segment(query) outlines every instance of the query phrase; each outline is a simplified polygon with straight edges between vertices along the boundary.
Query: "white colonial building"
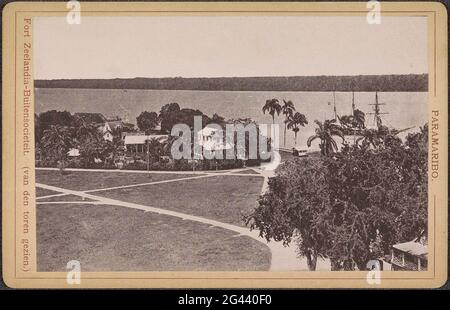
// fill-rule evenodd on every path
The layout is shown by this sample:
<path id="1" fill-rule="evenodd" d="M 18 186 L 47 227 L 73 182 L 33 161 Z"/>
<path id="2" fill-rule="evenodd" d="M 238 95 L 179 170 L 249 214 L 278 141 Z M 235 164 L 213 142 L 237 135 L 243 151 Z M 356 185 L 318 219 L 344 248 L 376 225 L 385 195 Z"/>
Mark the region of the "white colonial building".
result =
<path id="1" fill-rule="evenodd" d="M 200 147 L 196 149 L 196 155 L 202 158 L 206 152 L 217 152 L 232 149 L 234 145 L 226 141 L 224 137 L 225 133 L 222 128 L 217 125 L 207 125 L 202 129 L 197 132 L 197 142 Z"/>
<path id="2" fill-rule="evenodd" d="M 147 140 L 155 139 L 161 142 L 167 141 L 168 137 L 168 135 L 154 135 L 132 134 L 126 134 L 124 135 L 123 136 L 124 144 L 127 151 L 128 152 L 132 154 L 142 154 L 146 152 L 146 146 Z"/>

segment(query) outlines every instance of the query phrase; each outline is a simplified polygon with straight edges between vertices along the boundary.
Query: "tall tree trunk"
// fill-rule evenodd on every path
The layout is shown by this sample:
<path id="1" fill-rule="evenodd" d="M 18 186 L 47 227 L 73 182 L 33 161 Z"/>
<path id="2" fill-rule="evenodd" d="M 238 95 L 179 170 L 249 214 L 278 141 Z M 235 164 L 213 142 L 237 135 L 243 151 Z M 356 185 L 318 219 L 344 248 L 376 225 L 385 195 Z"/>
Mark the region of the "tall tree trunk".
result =
<path id="1" fill-rule="evenodd" d="M 65 159 L 63 153 L 64 155 L 64 150 L 59 150 L 58 155 L 57 165 L 59 165 L 59 169 L 61 174 L 64 174 L 65 164 Z"/>
<path id="2" fill-rule="evenodd" d="M 285 121 L 284 130 L 284 147 L 286 147 L 286 134 L 287 128 L 287 124 Z"/>
<path id="3" fill-rule="evenodd" d="M 293 133 L 295 134 L 295 146 L 297 146 L 297 132 Z"/>
<path id="4" fill-rule="evenodd" d="M 314 271 L 316 270 L 317 260 L 317 255 L 314 254 L 313 251 L 308 251 L 305 256 L 306 256 L 307 262 L 308 267 L 309 271 Z"/>
<path id="5" fill-rule="evenodd" d="M 260 133 L 258 124 L 256 128 L 257 136 L 256 144 L 257 146 L 256 159 L 259 160 L 260 158 Z"/>
<path id="6" fill-rule="evenodd" d="M 330 155 L 330 146 L 329 141 L 325 141 L 324 145 L 325 153 L 326 156 Z"/>
<path id="7" fill-rule="evenodd" d="M 226 158 L 226 146 L 227 142 L 226 129 L 223 129 L 222 132 L 223 137 L 222 138 L 223 147 L 222 152 L 222 160 L 225 160 Z"/>
<path id="8" fill-rule="evenodd" d="M 321 155 L 325 156 L 326 154 L 325 153 L 323 141 L 321 141 L 319 145 L 320 151 L 321 151 Z"/>
<path id="9" fill-rule="evenodd" d="M 274 115 L 272 115 L 273 124 L 272 128 L 273 127 L 270 132 L 270 136 L 272 139 L 271 147 L 273 145 L 275 145 L 275 137 L 272 137 L 272 133 L 275 133 L 274 126 Z"/>

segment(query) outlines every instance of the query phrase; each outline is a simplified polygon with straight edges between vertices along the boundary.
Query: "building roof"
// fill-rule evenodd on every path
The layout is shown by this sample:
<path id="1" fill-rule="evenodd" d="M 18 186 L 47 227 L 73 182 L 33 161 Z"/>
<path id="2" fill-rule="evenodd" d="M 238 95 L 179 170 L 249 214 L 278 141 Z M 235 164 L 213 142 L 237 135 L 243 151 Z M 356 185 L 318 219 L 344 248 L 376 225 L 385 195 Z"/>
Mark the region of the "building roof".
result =
<path id="1" fill-rule="evenodd" d="M 145 144 L 147 139 L 156 139 L 160 141 L 161 142 L 167 140 L 168 136 L 169 135 L 126 135 L 124 141 L 125 145 L 134 144 Z"/>
<path id="2" fill-rule="evenodd" d="M 221 128 L 217 128 L 217 126 L 207 125 L 202 129 L 198 131 L 198 135 L 199 134 L 206 136 L 209 136 L 214 134 L 218 132 L 219 131 L 223 131 L 223 129 Z"/>
<path id="3" fill-rule="evenodd" d="M 227 142 L 228 143 L 209 141 L 201 141 L 200 140 L 199 145 L 201 145 L 204 150 L 215 151 L 217 151 L 231 149 L 233 148 L 233 145 Z"/>
<path id="4" fill-rule="evenodd" d="M 392 246 L 393 248 L 406 253 L 416 256 L 424 257 L 426 256 L 428 252 L 427 250 L 427 246 L 415 241 L 411 241 L 409 242 L 408 242 L 396 244 Z"/>
<path id="5" fill-rule="evenodd" d="M 112 121 L 107 121 L 107 122 L 109 125 L 111 129 L 115 129 L 119 127 L 122 127 L 123 126 L 123 122 L 120 120 L 114 120 Z"/>
<path id="6" fill-rule="evenodd" d="M 80 149 L 75 148 L 71 148 L 67 153 L 68 156 L 72 157 L 76 157 L 80 155 L 79 150 Z"/>
<path id="7" fill-rule="evenodd" d="M 123 137 L 128 136 L 144 135 L 145 135 L 145 133 L 137 131 L 137 132 L 132 131 L 130 132 L 126 131 L 122 131 L 121 134 Z"/>
<path id="8" fill-rule="evenodd" d="M 105 123 L 106 119 L 101 113 L 76 113 L 73 115 L 77 118 L 79 118 L 88 123 L 94 123 L 96 124 L 101 123 Z"/>

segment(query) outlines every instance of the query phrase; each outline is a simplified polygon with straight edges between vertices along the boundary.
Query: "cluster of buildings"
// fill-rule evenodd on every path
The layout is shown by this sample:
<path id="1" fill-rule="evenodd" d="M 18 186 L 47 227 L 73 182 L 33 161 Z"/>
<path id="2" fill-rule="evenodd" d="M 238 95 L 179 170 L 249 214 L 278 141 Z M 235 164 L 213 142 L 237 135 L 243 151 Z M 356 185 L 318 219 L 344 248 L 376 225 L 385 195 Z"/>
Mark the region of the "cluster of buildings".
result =
<path id="1" fill-rule="evenodd" d="M 127 153 L 131 155 L 141 155 L 145 153 L 147 140 L 156 139 L 162 142 L 167 140 L 168 136 L 159 132 L 161 131 L 157 128 L 153 131 L 154 133 L 147 135 L 143 132 L 138 131 L 133 124 L 124 121 L 118 116 L 110 118 L 105 117 L 102 113 L 75 113 L 74 116 L 88 124 L 94 124 L 101 133 L 104 140 L 112 142 L 114 138 L 114 133 L 119 133 L 124 146 Z M 69 156 L 79 156 L 78 150 L 74 149 L 69 151 Z"/>
<path id="2" fill-rule="evenodd" d="M 168 135 L 161 133 L 159 126 L 152 130 L 147 134 L 136 129 L 134 125 L 124 121 L 119 117 L 108 118 L 100 113 L 76 113 L 73 115 L 77 118 L 82 119 L 85 123 L 94 124 L 102 134 L 104 140 L 113 142 L 114 136 L 114 132 L 120 132 L 120 136 L 127 154 L 131 156 L 143 156 L 147 151 L 146 146 L 148 140 L 155 139 L 160 142 L 164 142 L 168 140 Z M 223 141 L 223 133 L 213 126 L 207 125 L 205 127 L 196 133 L 198 143 L 202 146 L 202 150 L 215 151 L 222 151 L 234 147 L 231 143 Z M 79 153 L 77 149 L 73 149 L 69 151 L 69 156 L 74 157 L 79 156 Z"/>
<path id="3" fill-rule="evenodd" d="M 118 129 L 122 129 L 126 127 L 134 126 L 130 124 L 123 122 L 119 117 L 111 118 L 106 118 L 103 114 L 99 113 L 75 113 L 74 116 L 75 118 L 80 119 L 86 123 L 95 125 L 102 134 L 105 141 L 113 141 L 113 130 Z"/>

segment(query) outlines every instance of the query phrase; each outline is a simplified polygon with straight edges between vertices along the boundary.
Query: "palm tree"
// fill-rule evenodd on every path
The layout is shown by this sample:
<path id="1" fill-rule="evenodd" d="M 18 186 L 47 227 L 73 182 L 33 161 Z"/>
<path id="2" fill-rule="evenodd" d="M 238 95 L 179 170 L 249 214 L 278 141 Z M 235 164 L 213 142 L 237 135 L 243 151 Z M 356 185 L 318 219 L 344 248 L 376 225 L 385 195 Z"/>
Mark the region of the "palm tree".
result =
<path id="1" fill-rule="evenodd" d="M 121 132 L 117 127 L 116 129 L 112 129 L 112 133 L 113 137 L 112 141 L 105 141 L 102 136 L 98 144 L 103 146 L 102 158 L 104 159 L 104 166 L 108 168 L 108 164 L 111 166 L 115 165 L 123 160 L 126 150 L 124 143 L 121 137 Z"/>
<path id="2" fill-rule="evenodd" d="M 169 135 L 167 139 L 168 140 L 166 140 L 162 142 L 163 146 L 163 155 L 166 156 L 171 156 L 171 151 L 173 143 L 180 138 L 179 136 L 175 136 Z"/>
<path id="3" fill-rule="evenodd" d="M 97 160 L 101 160 L 105 165 L 110 153 L 110 148 L 112 143 L 103 139 L 102 135 L 95 135 L 91 138 L 87 139 L 82 143 L 78 145 L 80 155 L 80 159 L 85 166 L 89 168 L 96 164 Z"/>
<path id="4" fill-rule="evenodd" d="M 101 135 L 100 130 L 95 125 L 84 122 L 86 121 L 81 120 L 77 125 L 75 129 L 75 139 L 78 144 L 81 144 L 87 142 L 85 141 L 98 140 Z"/>
<path id="5" fill-rule="evenodd" d="M 249 118 L 238 118 L 234 119 L 227 120 L 229 124 L 237 125 L 241 125 L 245 128 L 249 125 L 254 125 L 256 130 L 256 137 L 251 134 L 245 134 L 243 144 L 242 141 L 238 141 L 238 134 L 235 130 L 232 137 L 225 137 L 228 139 L 225 141 L 233 145 L 234 153 L 234 158 L 241 159 L 246 158 L 247 160 L 250 155 L 250 144 L 256 142 L 256 156 L 259 157 L 259 153 L 258 150 L 260 150 L 259 145 L 262 141 L 260 141 L 260 132 L 259 128 L 257 124 L 253 119 Z M 256 141 L 253 140 L 256 139 Z"/>
<path id="6" fill-rule="evenodd" d="M 68 153 L 73 144 L 72 136 L 68 128 L 68 127 L 57 125 L 52 125 L 49 129 L 45 130 L 41 142 L 41 149 L 46 151 L 44 152 L 49 155 L 58 161 L 58 164 L 62 173 L 64 171 L 66 159 L 67 159 Z"/>
<path id="7" fill-rule="evenodd" d="M 352 115 L 346 115 L 338 116 L 338 119 L 344 130 L 344 131 L 349 132 L 349 134 L 355 133 L 355 129 L 359 129 L 360 130 L 365 128 L 365 113 L 358 109 L 355 109 Z"/>
<path id="8" fill-rule="evenodd" d="M 397 135 L 410 129 L 414 127 L 410 127 L 402 129 L 390 129 L 385 126 L 381 126 L 376 129 L 369 129 L 367 128 L 361 131 L 361 136 L 356 140 L 357 144 L 362 141 L 361 145 L 363 148 L 367 148 L 371 146 L 375 149 L 379 148 L 380 146 L 388 144 L 388 140 L 392 142 L 394 140 L 400 141 Z"/>
<path id="9" fill-rule="evenodd" d="M 289 120 L 289 119 L 293 114 L 294 110 L 295 112 L 295 107 L 292 101 L 287 101 L 283 99 L 284 104 L 282 107 L 282 113 L 285 117 L 284 124 L 284 146 L 286 146 L 286 138 L 287 124 Z"/>
<path id="10" fill-rule="evenodd" d="M 318 127 L 315 130 L 315 135 L 311 136 L 307 141 L 308 148 L 310 147 L 312 142 L 316 139 L 320 139 L 320 144 L 321 154 L 327 156 L 333 153 L 338 150 L 337 144 L 333 137 L 333 136 L 337 136 L 341 138 L 344 143 L 344 135 L 340 127 L 336 124 L 336 120 L 332 119 L 333 120 L 325 120 L 323 123 L 317 120 L 314 120 Z"/>
<path id="11" fill-rule="evenodd" d="M 164 143 L 159 140 L 156 138 L 151 138 L 148 142 L 147 146 L 148 148 L 148 155 L 152 162 L 160 161 L 161 157 L 162 155 L 163 157 L 165 149 L 164 147 Z"/>
<path id="12" fill-rule="evenodd" d="M 265 115 L 266 111 L 272 116 L 273 125 L 274 123 L 275 112 L 278 116 L 279 115 L 282 109 L 281 105 L 279 103 L 278 99 L 268 99 L 270 100 L 266 100 L 266 102 L 262 109 L 262 110 Z"/>
<path id="13" fill-rule="evenodd" d="M 353 123 L 353 116 L 351 115 L 341 115 L 343 116 L 338 116 L 338 120 L 340 121 L 341 125 L 342 125 L 346 127 L 352 127 Z"/>
<path id="14" fill-rule="evenodd" d="M 113 147 L 111 143 L 104 140 L 103 135 L 98 125 L 91 123 L 87 122 L 80 118 L 77 122 L 74 131 L 74 145 L 79 151 L 80 155 L 80 159 L 85 166 L 90 167 L 96 163 L 96 160 L 100 159 L 106 166 L 109 159 L 110 159 Z"/>
<path id="15" fill-rule="evenodd" d="M 365 127 L 365 113 L 358 109 L 355 109 L 353 113 L 353 122 L 356 128 L 360 129 L 364 129 Z"/>
<path id="16" fill-rule="evenodd" d="M 293 133 L 294 131 L 295 139 L 295 145 L 297 145 L 297 135 L 299 131 L 299 126 L 304 126 L 309 123 L 308 122 L 306 117 L 304 114 L 297 112 L 292 116 L 290 117 L 287 124 L 287 128 L 292 129 Z"/>
<path id="17" fill-rule="evenodd" d="M 382 140 L 382 138 L 379 130 L 370 128 L 367 128 L 360 132 L 361 136 L 357 140 L 356 138 L 356 143 L 358 146 L 361 141 L 361 145 L 363 148 L 367 148 L 371 146 L 374 148 L 376 148 L 381 144 Z"/>

